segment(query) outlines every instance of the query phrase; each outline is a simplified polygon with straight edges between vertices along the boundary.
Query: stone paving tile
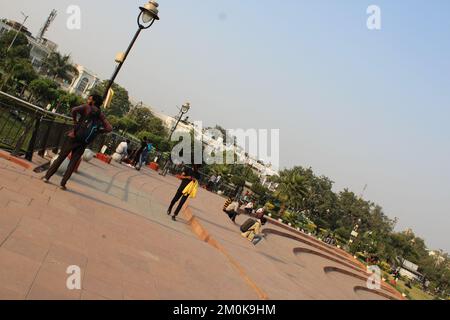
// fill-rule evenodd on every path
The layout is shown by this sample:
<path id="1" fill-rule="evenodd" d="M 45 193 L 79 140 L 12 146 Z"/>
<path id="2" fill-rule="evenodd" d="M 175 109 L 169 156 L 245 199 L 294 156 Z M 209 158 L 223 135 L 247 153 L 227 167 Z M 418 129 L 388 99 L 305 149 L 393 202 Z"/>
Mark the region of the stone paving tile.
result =
<path id="1" fill-rule="evenodd" d="M 41 234 L 37 232 L 27 232 L 22 230 L 16 229 L 8 238 L 1 247 L 13 252 L 33 260 L 37 262 L 42 262 L 47 254 L 50 248 L 50 240 Z"/>
<path id="2" fill-rule="evenodd" d="M 24 215 L 20 212 L 10 207 L 0 208 L 0 226 L 1 226 L 8 229 L 13 229 L 17 227 L 23 216 Z"/>
<path id="3" fill-rule="evenodd" d="M 81 296 L 81 300 L 95 301 L 102 300 L 110 300 L 106 298 L 94 293 L 88 292 L 90 291 L 82 290 Z"/>
<path id="4" fill-rule="evenodd" d="M 117 300 L 124 300 L 124 291 L 121 283 L 118 283 L 114 281 L 108 282 L 110 281 L 105 281 L 98 278 L 87 275 L 83 281 L 83 289 L 106 298 L 106 299 Z"/>
<path id="5" fill-rule="evenodd" d="M 124 299 L 127 300 L 154 300 L 159 299 L 159 295 L 158 293 L 155 285 L 137 284 L 126 281 L 124 283 Z"/>
<path id="6" fill-rule="evenodd" d="M 3 287 L 0 287 L 0 300 L 24 300 L 26 296 L 26 294 L 25 293 L 21 293 L 17 291 L 7 289 Z"/>
<path id="7" fill-rule="evenodd" d="M 10 251 L 2 247 L 0 250 L 0 289 L 10 292 L 12 291 L 25 297 L 29 290 L 39 269 L 40 265 L 39 263 L 33 260 L 16 253 Z"/>
<path id="8" fill-rule="evenodd" d="M 11 190 L 7 188 L 2 188 L 0 191 L 1 198 L 2 197 L 8 198 L 11 201 L 13 201 L 27 205 L 30 204 L 32 198 L 21 194 L 17 192 Z"/>
<path id="9" fill-rule="evenodd" d="M 68 267 L 66 264 L 44 263 L 39 271 L 27 296 L 27 299 L 32 300 L 79 300 L 81 296 L 81 289 L 70 290 L 67 286 L 67 281 L 70 275 L 71 274 L 66 273 Z"/>

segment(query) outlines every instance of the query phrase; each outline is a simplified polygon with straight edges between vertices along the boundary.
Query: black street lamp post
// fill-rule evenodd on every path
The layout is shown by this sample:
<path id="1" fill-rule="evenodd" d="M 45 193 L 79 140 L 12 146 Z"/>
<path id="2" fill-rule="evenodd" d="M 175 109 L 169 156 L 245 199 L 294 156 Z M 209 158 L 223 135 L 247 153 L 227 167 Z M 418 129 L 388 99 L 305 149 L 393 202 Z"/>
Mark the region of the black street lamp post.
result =
<path id="1" fill-rule="evenodd" d="M 159 20 L 158 11 L 159 4 L 155 1 L 151 0 L 146 4 L 142 7 L 139 8 L 140 12 L 137 18 L 138 29 L 135 34 L 125 53 L 120 57 L 115 60 L 119 63 L 118 64 L 105 90 L 103 98 L 104 100 L 107 98 L 109 91 L 113 84 L 124 63 L 142 30 L 150 28 L 156 20 Z"/>
<path id="2" fill-rule="evenodd" d="M 180 108 L 180 112 L 177 120 L 174 126 L 171 131 L 167 141 L 170 143 L 172 139 L 172 137 L 182 119 L 184 115 L 188 113 L 191 107 L 189 102 L 187 102 Z M 159 175 L 166 176 L 169 167 L 170 159 L 170 155 L 168 160 L 167 158 L 161 173 Z"/>

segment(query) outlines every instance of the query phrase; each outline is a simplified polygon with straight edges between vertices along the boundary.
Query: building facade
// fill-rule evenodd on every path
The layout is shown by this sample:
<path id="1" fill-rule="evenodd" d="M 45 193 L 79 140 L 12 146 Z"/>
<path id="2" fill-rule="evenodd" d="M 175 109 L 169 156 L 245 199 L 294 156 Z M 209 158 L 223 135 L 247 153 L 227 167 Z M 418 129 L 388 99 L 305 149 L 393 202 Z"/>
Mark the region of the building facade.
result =
<path id="1" fill-rule="evenodd" d="M 30 46 L 30 56 L 31 62 L 34 68 L 39 72 L 47 58 L 53 52 L 57 50 L 57 45 L 53 42 L 47 39 L 38 39 L 32 36 L 26 27 L 15 21 L 4 19 L 0 20 L 0 36 L 10 31 L 17 31 L 21 28 L 21 33 L 26 36 Z"/>
<path id="2" fill-rule="evenodd" d="M 80 65 L 76 65 L 76 70 L 77 68 L 78 73 L 73 79 L 70 85 L 65 88 L 68 92 L 82 96 L 83 98 L 87 98 L 91 90 L 100 82 L 100 78 L 96 74 L 84 67 Z"/>

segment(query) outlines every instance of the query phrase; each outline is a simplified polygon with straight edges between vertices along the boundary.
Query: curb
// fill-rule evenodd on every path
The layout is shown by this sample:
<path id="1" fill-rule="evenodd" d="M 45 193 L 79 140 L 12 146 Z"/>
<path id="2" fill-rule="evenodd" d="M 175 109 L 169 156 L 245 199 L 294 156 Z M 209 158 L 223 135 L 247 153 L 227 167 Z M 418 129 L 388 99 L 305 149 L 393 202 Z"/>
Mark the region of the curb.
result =
<path id="1" fill-rule="evenodd" d="M 0 158 L 4 159 L 22 167 L 28 170 L 31 170 L 33 166 L 27 161 L 17 157 L 11 155 L 11 154 L 1 151 L 0 152 Z"/>
<path id="2" fill-rule="evenodd" d="M 252 289 L 253 289 L 261 300 L 269 300 L 269 298 L 265 292 L 248 276 L 244 269 L 239 263 L 239 262 L 232 257 L 209 233 L 192 213 L 189 207 L 187 207 L 183 212 L 188 220 L 188 224 L 191 228 L 194 234 L 202 241 L 207 243 L 213 247 L 225 256 L 229 262 L 238 272 L 240 276 L 247 284 Z"/>

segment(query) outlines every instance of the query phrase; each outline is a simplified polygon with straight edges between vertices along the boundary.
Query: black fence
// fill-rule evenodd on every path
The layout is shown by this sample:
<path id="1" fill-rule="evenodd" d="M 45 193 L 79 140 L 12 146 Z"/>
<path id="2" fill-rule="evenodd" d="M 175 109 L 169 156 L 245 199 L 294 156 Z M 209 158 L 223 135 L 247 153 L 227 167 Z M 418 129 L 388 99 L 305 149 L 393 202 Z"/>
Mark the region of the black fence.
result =
<path id="1" fill-rule="evenodd" d="M 50 149 L 56 149 L 60 148 L 63 142 L 64 134 L 71 129 L 72 120 L 68 117 L 50 112 L 41 108 L 2 92 L 0 92 L 0 148 L 6 149 L 16 156 L 24 156 L 27 160 L 31 161 L 34 152 L 41 152 Z"/>
<path id="2" fill-rule="evenodd" d="M 52 150 L 56 151 L 61 148 L 66 135 L 73 127 L 73 123 L 72 118 L 48 111 L 0 91 L 0 149 L 6 149 L 16 156 L 24 156 L 27 160 L 31 161 L 34 153 L 38 152 L 42 156 L 46 150 Z M 116 133 L 100 136 L 89 148 L 97 153 L 105 144 L 108 148 L 108 153 L 113 153 L 119 143 L 126 140 L 126 138 Z M 131 139 L 131 146 L 138 147 L 140 143 L 136 139 Z"/>

